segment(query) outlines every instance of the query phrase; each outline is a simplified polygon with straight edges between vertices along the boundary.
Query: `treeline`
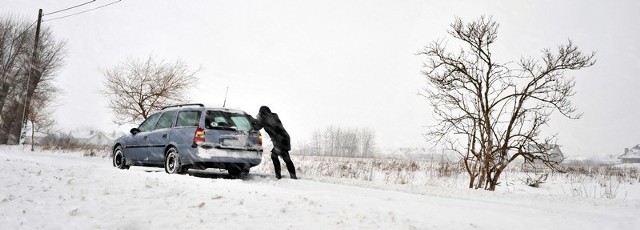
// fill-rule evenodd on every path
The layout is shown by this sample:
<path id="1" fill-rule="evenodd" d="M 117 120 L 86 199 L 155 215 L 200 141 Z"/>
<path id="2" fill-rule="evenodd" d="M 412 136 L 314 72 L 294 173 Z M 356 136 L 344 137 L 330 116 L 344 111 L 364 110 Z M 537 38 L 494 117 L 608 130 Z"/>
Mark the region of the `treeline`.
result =
<path id="1" fill-rule="evenodd" d="M 0 144 L 18 144 L 22 128 L 26 121 L 30 121 L 37 132 L 41 125 L 48 126 L 54 122 L 49 119 L 52 113 L 48 109 L 60 90 L 53 85 L 53 77 L 55 73 L 62 65 L 65 52 L 65 42 L 57 41 L 54 37 L 52 31 L 45 27 L 41 28 L 36 46 L 36 25 L 30 21 L 17 19 L 11 16 L 0 15 Z"/>
<path id="2" fill-rule="evenodd" d="M 302 144 L 302 147 L 296 152 L 301 155 L 316 155 L 327 156 L 350 157 L 372 157 L 375 153 L 375 133 L 373 130 L 366 128 L 343 128 L 331 126 L 321 130 L 317 130 L 313 132 L 311 139 L 309 142 Z"/>

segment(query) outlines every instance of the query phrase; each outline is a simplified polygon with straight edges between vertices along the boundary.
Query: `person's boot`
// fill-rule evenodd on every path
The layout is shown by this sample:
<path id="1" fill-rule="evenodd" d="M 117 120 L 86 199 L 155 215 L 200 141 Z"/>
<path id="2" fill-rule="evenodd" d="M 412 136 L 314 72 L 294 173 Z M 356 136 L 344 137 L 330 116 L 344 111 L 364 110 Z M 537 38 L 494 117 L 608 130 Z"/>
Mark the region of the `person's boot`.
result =
<path id="1" fill-rule="evenodd" d="M 278 172 L 276 172 L 276 175 L 275 175 L 277 179 L 281 179 L 282 177 L 280 173 Z"/>
<path id="2" fill-rule="evenodd" d="M 298 179 L 296 175 L 296 172 L 295 167 L 288 154 L 285 154 L 287 155 L 283 157 L 283 161 L 284 160 L 288 171 L 291 178 L 292 179 Z"/>

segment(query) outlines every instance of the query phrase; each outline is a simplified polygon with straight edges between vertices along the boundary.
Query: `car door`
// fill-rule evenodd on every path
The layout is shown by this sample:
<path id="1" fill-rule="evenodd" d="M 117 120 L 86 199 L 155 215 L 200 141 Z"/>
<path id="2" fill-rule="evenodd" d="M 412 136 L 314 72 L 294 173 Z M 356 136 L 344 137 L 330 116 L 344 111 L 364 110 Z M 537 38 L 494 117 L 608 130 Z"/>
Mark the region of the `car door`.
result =
<path id="1" fill-rule="evenodd" d="M 175 144 L 178 150 L 178 152 L 185 153 L 193 146 L 194 142 L 194 137 L 196 130 L 199 126 L 200 119 L 202 111 L 198 110 L 183 110 L 178 113 L 178 117 L 176 123 L 169 134 L 170 142 Z"/>
<path id="2" fill-rule="evenodd" d="M 132 133 L 132 136 L 128 140 L 128 142 L 124 144 L 124 148 L 123 153 L 126 158 L 131 160 L 137 163 L 137 164 L 144 163 L 143 161 L 147 154 L 147 148 L 148 142 L 147 137 L 156 125 L 161 113 L 156 113 L 147 118 L 137 129 L 137 133 Z"/>
<path id="3" fill-rule="evenodd" d="M 152 129 L 147 136 L 148 143 L 147 162 L 154 164 L 164 164 L 164 151 L 169 142 L 169 133 L 175 122 L 177 117 L 177 111 L 165 111 L 159 118 L 153 131 Z"/>

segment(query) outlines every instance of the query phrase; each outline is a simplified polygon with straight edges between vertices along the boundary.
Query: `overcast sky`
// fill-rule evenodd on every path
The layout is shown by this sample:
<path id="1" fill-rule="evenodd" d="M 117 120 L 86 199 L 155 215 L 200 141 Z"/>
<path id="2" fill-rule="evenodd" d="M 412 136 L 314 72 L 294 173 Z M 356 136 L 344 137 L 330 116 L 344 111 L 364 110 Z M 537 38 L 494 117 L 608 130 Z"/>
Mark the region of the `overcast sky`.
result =
<path id="1" fill-rule="evenodd" d="M 470 22 L 482 15 L 492 15 L 500 25 L 497 42 L 494 47 L 495 58 L 504 62 L 530 56 L 539 57 L 543 48 L 553 48 L 571 38 L 583 51 L 597 51 L 597 65 L 567 74 L 576 77 L 576 96 L 572 99 L 584 115 L 581 120 L 571 120 L 555 115 L 546 134 L 557 133 L 566 156 L 619 154 L 640 142 L 640 1 L 556 1 L 552 0 L 538 1 L 343 1 L 222 1 L 200 0 L 178 1 L 124 0 L 116 4 L 76 16 L 44 22 L 44 26 L 52 28 L 57 38 L 68 41 L 68 56 L 64 67 L 57 76 L 57 85 L 64 90 L 56 115 L 59 126 L 65 129 L 93 127 L 105 130 L 128 130 L 132 126 L 120 127 L 114 125 L 104 97 L 97 93 L 101 88 L 103 76 L 101 70 L 114 67 L 129 58 L 146 58 L 151 56 L 169 61 L 181 60 L 194 68 L 203 68 L 197 75 L 201 83 L 190 95 L 193 102 L 203 102 L 214 106 L 222 104 L 227 85 L 229 89 L 227 105 L 256 114 L 260 105 L 268 105 L 278 114 L 292 137 L 294 144 L 309 140 L 312 132 L 331 125 L 347 128 L 373 128 L 376 132 L 379 147 L 422 147 L 427 145 L 421 134 L 425 132 L 424 126 L 434 123 L 427 101 L 416 93 L 426 84 L 419 72 L 424 58 L 414 54 L 432 40 L 448 38 L 446 32 L 456 15 Z M 36 21 L 38 8 L 50 12 L 86 2 L 82 0 L 37 1 L 33 0 L 3 0 L 0 13 L 16 15 Z M 80 9 L 48 16 L 45 20 L 107 4 L 110 0 L 99 0 Z"/>

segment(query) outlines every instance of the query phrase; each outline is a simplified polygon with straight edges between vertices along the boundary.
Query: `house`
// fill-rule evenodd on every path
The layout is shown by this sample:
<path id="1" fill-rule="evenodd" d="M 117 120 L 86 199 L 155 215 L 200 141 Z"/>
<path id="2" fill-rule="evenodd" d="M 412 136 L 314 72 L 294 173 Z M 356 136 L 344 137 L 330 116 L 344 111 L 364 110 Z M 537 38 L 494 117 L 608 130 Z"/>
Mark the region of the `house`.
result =
<path id="1" fill-rule="evenodd" d="M 560 145 L 556 145 L 554 144 L 544 147 L 548 150 L 546 154 L 544 154 L 548 156 L 548 160 L 549 162 L 558 163 L 558 164 L 564 161 L 565 157 L 560 148 Z M 532 145 L 530 145 L 529 151 L 536 152 L 540 152 L 536 146 Z M 537 160 L 533 162 L 537 162 L 539 160 Z M 534 155 L 538 155 L 540 154 L 536 154 Z"/>
<path id="2" fill-rule="evenodd" d="M 625 147 L 625 151 L 626 152 L 617 158 L 619 159 L 623 162 L 621 163 L 640 163 L 640 144 L 639 144 L 630 149 L 626 148 Z"/>
<path id="3" fill-rule="evenodd" d="M 22 140 L 21 143 L 25 145 L 31 145 L 33 141 L 34 145 L 40 145 L 42 141 L 47 135 L 47 134 L 39 132 L 34 132 L 32 137 L 32 133 L 29 132 L 24 135 Z"/>
<path id="4" fill-rule="evenodd" d="M 95 146 L 108 146 L 112 144 L 114 140 L 103 132 L 91 130 L 83 130 L 81 131 L 76 131 L 71 133 L 71 137 L 72 136 L 77 140 L 79 144 Z"/>
<path id="5" fill-rule="evenodd" d="M 549 156 L 549 161 L 557 163 L 561 163 L 565 158 L 564 155 L 560 149 L 560 146 L 558 145 L 551 145 L 551 147 L 548 152 Z"/>

